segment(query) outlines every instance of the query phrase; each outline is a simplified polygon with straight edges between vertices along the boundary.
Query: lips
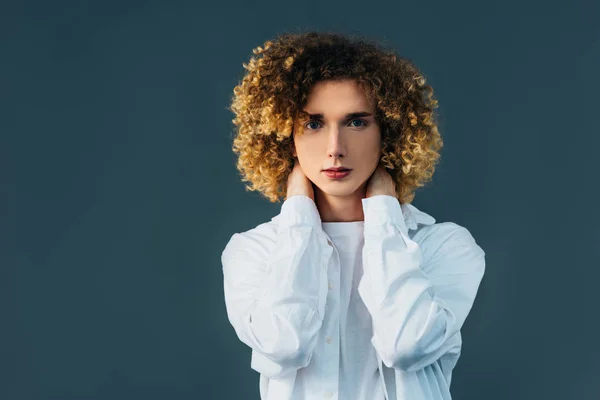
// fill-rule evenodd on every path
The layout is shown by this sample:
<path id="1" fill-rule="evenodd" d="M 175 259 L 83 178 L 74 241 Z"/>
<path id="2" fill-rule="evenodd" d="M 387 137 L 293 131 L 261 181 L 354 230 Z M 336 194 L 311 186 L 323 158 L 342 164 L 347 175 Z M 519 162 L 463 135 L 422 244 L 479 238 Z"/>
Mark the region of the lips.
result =
<path id="1" fill-rule="evenodd" d="M 324 175 L 332 179 L 341 179 L 346 177 L 351 174 L 351 170 L 340 171 L 330 170 L 323 170 Z"/>

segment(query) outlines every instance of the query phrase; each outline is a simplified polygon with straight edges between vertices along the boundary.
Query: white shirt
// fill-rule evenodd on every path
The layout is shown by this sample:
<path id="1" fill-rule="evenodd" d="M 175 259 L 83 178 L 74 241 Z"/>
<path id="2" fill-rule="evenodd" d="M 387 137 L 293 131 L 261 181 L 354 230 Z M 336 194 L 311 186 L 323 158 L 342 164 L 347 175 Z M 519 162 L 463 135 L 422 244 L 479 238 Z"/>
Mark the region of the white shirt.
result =
<path id="1" fill-rule="evenodd" d="M 342 223 L 322 223 L 314 201 L 308 197 L 299 195 L 284 200 L 280 214 L 250 230 L 232 235 L 222 254 L 225 301 L 229 320 L 240 340 L 252 349 L 251 367 L 260 373 L 260 395 L 262 400 L 311 399 L 372 399 L 405 400 L 450 400 L 451 372 L 459 359 L 462 344 L 460 330 L 472 306 L 485 270 L 485 254 L 466 228 L 452 222 L 435 223 L 435 219 L 410 204 L 400 204 L 395 197 L 382 195 L 362 199 L 364 222 Z M 340 236 L 343 226 L 350 228 L 347 234 Z"/>

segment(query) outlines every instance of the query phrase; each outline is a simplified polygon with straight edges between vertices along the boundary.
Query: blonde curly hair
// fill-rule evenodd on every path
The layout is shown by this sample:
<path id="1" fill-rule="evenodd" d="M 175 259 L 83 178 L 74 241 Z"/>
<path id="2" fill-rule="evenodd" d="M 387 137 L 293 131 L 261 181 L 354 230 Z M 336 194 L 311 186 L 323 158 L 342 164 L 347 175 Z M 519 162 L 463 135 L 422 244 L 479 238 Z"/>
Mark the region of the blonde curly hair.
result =
<path id="1" fill-rule="evenodd" d="M 431 180 L 443 144 L 433 112 L 437 106 L 432 87 L 425 84 L 425 78 L 411 62 L 386 49 L 380 44 L 364 38 L 336 33 L 311 31 L 304 33 L 285 33 L 253 49 L 254 56 L 243 66 L 247 71 L 242 80 L 234 89 L 229 109 L 237 116 L 232 121 L 237 128 L 232 149 L 238 155 L 237 168 L 241 173 L 243 182 L 250 182 L 245 190 L 258 191 L 272 203 L 286 199 L 287 178 L 293 167 L 293 129 L 298 117 L 307 115 L 303 110 L 311 88 L 318 81 L 351 79 L 357 82 L 369 100 L 374 101 L 376 111 L 375 116 L 381 128 L 382 140 L 382 151 L 379 164 L 385 168 L 396 182 L 397 197 L 401 203 L 410 203 L 414 198 L 416 189 Z"/>

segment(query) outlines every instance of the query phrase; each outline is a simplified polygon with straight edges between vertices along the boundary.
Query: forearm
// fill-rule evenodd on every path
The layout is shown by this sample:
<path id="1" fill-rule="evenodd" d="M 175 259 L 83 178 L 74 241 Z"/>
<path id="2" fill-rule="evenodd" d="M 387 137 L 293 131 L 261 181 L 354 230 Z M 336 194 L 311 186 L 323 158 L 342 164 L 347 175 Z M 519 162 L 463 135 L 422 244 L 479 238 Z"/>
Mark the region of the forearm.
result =
<path id="1" fill-rule="evenodd" d="M 272 250 L 264 261 L 265 265 L 259 281 L 258 275 L 234 279 L 234 273 L 244 273 L 242 268 L 238 268 L 229 275 L 233 279 L 226 279 L 225 292 L 229 318 L 240 340 L 253 349 L 252 367 L 262 373 L 272 376 L 284 374 L 292 370 L 306 366 L 309 362 L 317 340 L 317 335 L 322 323 L 327 291 L 326 266 L 327 258 L 323 251 L 323 237 L 318 228 L 320 223 L 311 212 L 316 211 L 314 204 L 309 198 L 291 198 L 285 202 L 282 212 L 284 219 L 278 227 L 276 242 Z M 224 264 L 243 263 L 244 253 L 239 253 L 237 257 L 230 251 Z"/>
<path id="2" fill-rule="evenodd" d="M 363 251 L 364 274 L 358 290 L 372 317 L 374 335 L 372 341 L 387 366 L 407 370 L 417 370 L 437 360 L 456 345 L 456 340 L 449 340 L 458 333 L 473 303 L 484 269 L 484 252 L 476 244 L 466 229 L 449 224 L 437 228 L 430 236 L 430 246 L 435 246 L 437 250 L 425 260 L 419 243 L 410 239 L 398 205 L 388 199 L 369 203 L 375 207 L 365 212 L 365 245 Z"/>
<path id="3" fill-rule="evenodd" d="M 280 230 L 276 246 L 279 250 L 269 264 L 269 271 L 264 289 L 250 309 L 241 314 L 237 322 L 240 339 L 257 351 L 278 363 L 301 367 L 307 364 L 315 344 L 316 336 L 321 325 L 323 314 L 319 313 L 320 303 L 325 301 L 323 285 L 326 285 L 316 234 L 311 227 L 294 226 Z"/>

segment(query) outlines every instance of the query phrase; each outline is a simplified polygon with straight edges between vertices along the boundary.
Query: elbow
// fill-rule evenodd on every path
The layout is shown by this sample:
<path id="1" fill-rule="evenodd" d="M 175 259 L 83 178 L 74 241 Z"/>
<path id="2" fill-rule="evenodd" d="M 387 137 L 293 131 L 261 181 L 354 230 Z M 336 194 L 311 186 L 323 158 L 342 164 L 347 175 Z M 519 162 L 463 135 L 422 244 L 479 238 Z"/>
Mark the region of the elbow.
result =
<path id="1" fill-rule="evenodd" d="M 414 372 L 422 369 L 432 364 L 441 358 L 445 356 L 451 359 L 456 359 L 460 356 L 460 352 L 462 347 L 462 340 L 460 331 L 458 331 L 450 336 L 441 333 L 437 338 L 427 341 L 423 339 L 416 341 L 409 341 L 401 342 L 396 346 L 383 346 L 383 351 L 380 352 L 381 357 L 386 366 L 408 372 Z"/>
<path id="2" fill-rule="evenodd" d="M 310 361 L 313 349 L 312 342 L 306 339 L 302 342 L 298 336 L 290 334 L 273 343 L 273 346 L 264 346 L 263 351 L 266 356 L 277 363 L 289 367 L 297 368 L 305 367 Z"/>
<path id="3" fill-rule="evenodd" d="M 426 337 L 418 336 L 419 337 L 405 335 L 404 337 L 398 337 L 393 341 L 386 341 L 380 344 L 380 355 L 383 362 L 388 367 L 408 372 L 415 372 L 434 362 L 443 339 L 439 335 L 435 335 Z"/>
<path id="4" fill-rule="evenodd" d="M 383 362 L 387 367 L 397 369 L 408 372 L 413 372 L 422 368 L 424 363 L 430 354 L 433 348 L 436 344 L 421 335 L 408 335 L 405 330 L 403 335 L 385 336 L 374 336 L 372 342 Z M 425 342 L 427 339 L 428 345 Z"/>
<path id="5" fill-rule="evenodd" d="M 373 343 L 379 354 L 383 363 L 390 368 L 398 369 L 409 372 L 414 371 L 415 366 L 419 357 L 416 347 L 416 342 L 406 343 L 400 342 L 395 346 L 390 343 L 381 343 L 374 338 Z"/>
<path id="6" fill-rule="evenodd" d="M 271 314 L 267 323 L 258 324 L 247 332 L 252 332 L 250 337 L 244 337 L 244 332 L 240 331 L 241 337 L 253 350 L 252 368 L 258 372 L 272 378 L 282 377 L 291 371 L 306 367 L 310 362 L 316 343 L 321 321 L 312 309 L 306 318 L 285 318 Z M 301 323 L 290 323 L 297 320 Z"/>
<path id="7" fill-rule="evenodd" d="M 262 335 L 256 338 L 259 350 L 273 360 L 279 363 L 291 365 L 304 366 L 308 364 L 313 349 L 316 343 L 317 336 L 321 325 L 321 321 L 317 316 L 314 309 L 310 309 L 306 318 L 290 318 L 289 315 L 285 317 L 277 313 L 272 316 L 269 324 L 261 324 Z"/>
<path id="8" fill-rule="evenodd" d="M 424 358 L 425 360 L 424 354 L 418 352 L 414 350 L 403 350 L 401 351 L 390 351 L 382 354 L 382 360 L 386 366 L 408 372 L 414 372 L 419 370 L 428 364 L 423 364 Z"/>
<path id="9" fill-rule="evenodd" d="M 309 344 L 302 346 L 298 346 L 294 349 L 284 347 L 280 347 L 274 352 L 267 351 L 263 352 L 254 348 L 252 352 L 251 367 L 252 369 L 269 378 L 277 379 L 282 378 L 291 373 L 307 366 L 311 360 L 313 351 Z"/>

